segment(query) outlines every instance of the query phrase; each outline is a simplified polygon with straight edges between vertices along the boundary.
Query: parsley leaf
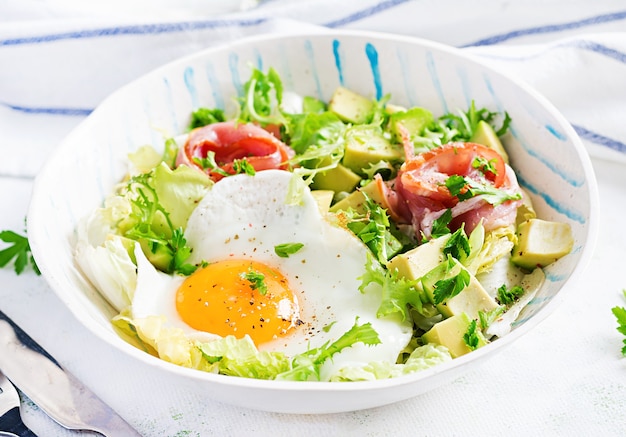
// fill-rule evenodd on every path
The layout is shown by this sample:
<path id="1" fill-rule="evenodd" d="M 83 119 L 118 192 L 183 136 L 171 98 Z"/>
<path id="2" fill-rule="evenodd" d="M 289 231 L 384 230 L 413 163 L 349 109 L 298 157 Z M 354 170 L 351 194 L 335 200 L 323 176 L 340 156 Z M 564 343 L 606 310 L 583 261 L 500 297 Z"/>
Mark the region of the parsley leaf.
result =
<path id="1" fill-rule="evenodd" d="M 477 349 L 479 344 L 479 337 L 477 331 L 477 324 L 476 320 L 472 320 L 469 325 L 467 331 L 463 334 L 463 339 L 466 345 L 472 350 Z"/>
<path id="2" fill-rule="evenodd" d="M 233 169 L 236 174 L 246 174 L 253 177 L 256 173 L 256 171 L 252 165 L 248 161 L 245 157 L 241 159 L 235 159 L 233 162 Z"/>
<path id="3" fill-rule="evenodd" d="M 445 185 L 453 196 L 455 196 L 461 201 L 480 195 L 482 196 L 484 200 L 494 206 L 496 206 L 508 200 L 517 200 L 521 199 L 521 193 L 510 194 L 502 190 L 497 189 L 487 184 L 483 184 L 468 178 L 458 175 L 452 175 L 445 180 Z"/>
<path id="4" fill-rule="evenodd" d="M 481 327 L 483 330 L 487 329 L 499 316 L 505 312 L 505 306 L 499 306 L 489 311 L 478 311 L 479 318 Z"/>
<path id="5" fill-rule="evenodd" d="M 457 275 L 447 278 L 440 279 L 434 284 L 433 297 L 433 302 L 437 305 L 442 303 L 446 300 L 458 295 L 464 288 L 466 288 L 470 281 L 470 273 L 465 269 L 463 267 Z M 445 267 L 448 271 L 454 267 L 457 264 L 449 254 Z"/>
<path id="6" fill-rule="evenodd" d="M 483 174 L 491 173 L 497 176 L 497 171 L 495 166 L 496 160 L 495 158 L 488 160 L 480 156 L 476 156 L 472 162 L 472 167 L 479 170 Z"/>
<path id="7" fill-rule="evenodd" d="M 9 230 L 0 231 L 0 240 L 6 243 L 12 243 L 10 246 L 0 251 L 0 267 L 5 267 L 12 260 L 14 260 L 14 270 L 17 275 L 21 274 L 29 263 L 37 275 L 41 274 L 32 255 L 27 237 L 20 235 L 13 231 Z"/>
<path id="8" fill-rule="evenodd" d="M 616 318 L 618 323 L 617 331 L 626 336 L 626 308 L 618 306 L 612 308 L 612 312 Z M 626 337 L 623 341 L 624 345 L 621 350 L 623 356 L 626 356 Z M 626 296 L 626 289 L 623 294 Z"/>
<path id="9" fill-rule="evenodd" d="M 274 251 L 279 257 L 286 258 L 293 254 L 297 253 L 301 249 L 305 246 L 301 243 L 285 243 L 274 246 Z"/>
<path id="10" fill-rule="evenodd" d="M 249 268 L 249 271 L 245 273 L 241 273 L 240 276 L 243 279 L 247 280 L 250 284 L 250 288 L 253 290 L 258 290 L 261 295 L 265 295 L 267 292 L 267 286 L 265 282 L 265 275 L 259 272 Z"/>
<path id="11" fill-rule="evenodd" d="M 450 233 L 451 232 L 448 226 L 452 219 L 452 209 L 447 209 L 442 215 L 433 222 L 431 233 L 431 238 L 434 239 Z"/>
<path id="12" fill-rule="evenodd" d="M 519 297 L 524 294 L 524 289 L 520 285 L 516 285 L 508 289 L 505 283 L 497 289 L 497 296 L 500 303 L 504 305 L 508 305 L 512 303 Z"/>
<path id="13" fill-rule="evenodd" d="M 447 241 L 443 248 L 443 255 L 449 255 L 455 258 L 460 261 L 466 258 L 470 254 L 471 248 L 469 242 L 469 240 L 466 235 L 463 228 L 461 227 L 453 233 Z"/>
<path id="14" fill-rule="evenodd" d="M 220 167 L 215 160 L 215 151 L 208 151 L 206 157 L 193 157 L 192 161 L 197 164 L 203 169 L 206 170 L 208 169 L 220 175 L 225 176 L 230 176 L 230 174 L 220 168 Z"/>

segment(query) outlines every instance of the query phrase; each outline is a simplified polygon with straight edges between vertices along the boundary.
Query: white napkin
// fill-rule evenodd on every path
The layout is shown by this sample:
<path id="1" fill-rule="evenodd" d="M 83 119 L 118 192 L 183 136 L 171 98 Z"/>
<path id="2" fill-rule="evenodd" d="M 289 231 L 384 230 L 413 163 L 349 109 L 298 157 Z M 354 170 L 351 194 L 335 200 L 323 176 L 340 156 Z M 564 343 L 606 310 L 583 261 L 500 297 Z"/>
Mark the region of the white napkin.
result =
<path id="1" fill-rule="evenodd" d="M 535 13 L 532 3 L 512 4 L 502 1 L 370 1 L 343 1 L 340 6 L 333 0 L 296 1 L 282 0 L 260 2 L 256 9 L 246 10 L 255 3 L 247 0 L 180 3 L 162 0 L 149 7 L 148 1 L 115 2 L 117 14 L 102 14 L 102 7 L 87 8 L 83 2 L 74 1 L 26 0 L 0 3 L 6 10 L 0 16 L 0 48 L 0 146 L 3 150 L 0 174 L 33 177 L 61 139 L 111 92 L 159 65 L 210 46 L 257 34 L 288 31 L 314 25 L 329 28 L 349 28 L 398 33 L 432 39 L 462 47 L 510 74 L 519 76 L 552 101 L 574 126 L 593 156 L 623 161 L 626 154 L 626 105 L 626 32 L 614 32 L 626 28 L 626 11 L 616 10 L 619 1 L 594 1 L 593 9 L 578 3 L 549 0 L 542 2 L 541 14 Z"/>

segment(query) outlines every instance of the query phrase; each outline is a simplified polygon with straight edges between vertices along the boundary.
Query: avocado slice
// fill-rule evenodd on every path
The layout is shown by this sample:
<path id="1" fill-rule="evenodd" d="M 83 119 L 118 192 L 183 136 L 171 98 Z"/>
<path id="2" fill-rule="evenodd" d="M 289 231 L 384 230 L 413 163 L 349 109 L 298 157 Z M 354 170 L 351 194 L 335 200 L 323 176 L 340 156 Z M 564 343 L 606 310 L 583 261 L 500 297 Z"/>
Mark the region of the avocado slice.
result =
<path id="1" fill-rule="evenodd" d="M 483 120 L 481 120 L 477 125 L 476 129 L 470 139 L 470 142 L 481 144 L 486 146 L 498 152 L 503 159 L 505 163 L 509 163 L 509 157 L 503 145 L 492 126 Z"/>
<path id="2" fill-rule="evenodd" d="M 414 107 L 406 111 L 391 113 L 389 120 L 389 131 L 393 134 L 396 141 L 401 142 L 402 135 L 401 128 L 403 128 L 411 137 L 422 134 L 423 130 L 434 121 L 432 112 L 424 108 L 418 107 Z"/>
<path id="3" fill-rule="evenodd" d="M 518 241 L 513 250 L 511 260 L 514 264 L 527 269 L 532 270 L 537 267 L 544 267 L 554 262 L 567 254 L 572 250 L 574 243 L 571 226 L 567 223 L 549 221 L 533 218 L 518 225 L 517 231 Z"/>
<path id="4" fill-rule="evenodd" d="M 451 234 L 447 234 L 427 242 L 402 254 L 396 256 L 391 259 L 387 266 L 388 270 L 398 272 L 398 276 L 413 280 L 420 278 L 435 268 L 444 261 L 443 248 Z"/>
<path id="5" fill-rule="evenodd" d="M 341 192 L 352 192 L 356 187 L 360 181 L 361 177 L 348 168 L 338 163 L 335 168 L 322 172 L 316 174 L 311 185 L 312 189 L 317 190 L 330 190 L 336 193 Z"/>
<path id="6" fill-rule="evenodd" d="M 466 313 L 461 313 L 437 323 L 427 332 L 421 336 L 423 343 L 432 343 L 444 346 L 448 349 L 452 357 L 456 358 L 472 351 L 472 349 L 465 343 L 464 336 L 470 327 L 471 321 L 470 317 Z M 487 340 L 478 329 L 476 333 L 479 340 L 478 347 L 481 347 L 487 344 Z"/>
<path id="7" fill-rule="evenodd" d="M 402 160 L 405 151 L 399 146 L 391 143 L 384 135 L 382 131 L 378 126 L 362 125 L 350 127 L 346 132 L 345 137 L 346 142 L 342 164 L 358 174 L 364 174 L 363 170 L 369 168 L 370 164 L 375 164 L 381 161 L 392 162 L 396 162 Z"/>
<path id="8" fill-rule="evenodd" d="M 360 124 L 367 123 L 371 118 L 375 105 L 375 101 L 343 87 L 338 87 L 333 94 L 329 102 L 328 107 L 329 111 L 335 113 L 339 118 L 345 122 L 356 124 Z"/>
<path id="9" fill-rule="evenodd" d="M 349 209 L 355 210 L 358 214 L 363 214 L 366 212 L 365 203 L 365 195 L 366 195 L 375 202 L 384 207 L 386 204 L 383 195 L 378 188 L 377 183 L 371 181 L 366 185 L 352 192 L 346 197 L 339 201 L 330 208 L 330 212 L 346 211 Z"/>
<path id="10" fill-rule="evenodd" d="M 449 279 L 459 274 L 462 270 L 466 271 L 470 279 L 468 285 L 456 295 L 443 301 L 442 303 L 436 304 L 437 309 L 445 317 L 451 317 L 465 312 L 471 318 L 478 319 L 480 311 L 487 312 L 493 310 L 499 306 L 493 297 L 490 296 L 473 274 L 466 269 L 463 265 L 454 259 L 454 266 L 450 269 L 443 269 L 443 264 L 438 266 L 423 276 L 421 281 L 425 292 L 431 303 L 435 304 L 435 289 L 438 281 L 442 279 Z"/>

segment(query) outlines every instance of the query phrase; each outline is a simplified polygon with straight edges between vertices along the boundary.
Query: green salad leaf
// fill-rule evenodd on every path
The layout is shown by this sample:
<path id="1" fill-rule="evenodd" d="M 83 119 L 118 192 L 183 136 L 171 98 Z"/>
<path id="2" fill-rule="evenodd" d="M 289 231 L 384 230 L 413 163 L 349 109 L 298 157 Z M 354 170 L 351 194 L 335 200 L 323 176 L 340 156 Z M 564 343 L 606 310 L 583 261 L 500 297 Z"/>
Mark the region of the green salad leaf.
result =
<path id="1" fill-rule="evenodd" d="M 10 230 L 5 230 L 0 232 L 0 240 L 11 245 L 8 247 L 0 251 L 0 267 L 5 267 L 12 259 L 15 273 L 19 275 L 25 270 L 26 266 L 30 265 L 35 273 L 39 276 L 40 272 L 32 255 L 29 242 L 27 237 Z"/>

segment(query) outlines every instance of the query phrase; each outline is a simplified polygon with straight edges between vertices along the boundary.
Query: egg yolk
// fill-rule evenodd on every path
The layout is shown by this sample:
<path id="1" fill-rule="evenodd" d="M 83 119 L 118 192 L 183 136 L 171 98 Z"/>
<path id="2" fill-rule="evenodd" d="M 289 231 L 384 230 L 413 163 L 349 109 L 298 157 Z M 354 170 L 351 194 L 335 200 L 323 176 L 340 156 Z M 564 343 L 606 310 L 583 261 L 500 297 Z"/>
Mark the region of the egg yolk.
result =
<path id="1" fill-rule="evenodd" d="M 176 292 L 176 308 L 183 321 L 195 329 L 224 336 L 232 335 L 242 339 L 247 333 L 257 346 L 264 343 L 286 335 L 300 323 L 298 302 L 286 279 L 279 271 L 259 262 L 248 260 L 225 260 L 210 264 L 197 270 L 184 281 Z"/>

